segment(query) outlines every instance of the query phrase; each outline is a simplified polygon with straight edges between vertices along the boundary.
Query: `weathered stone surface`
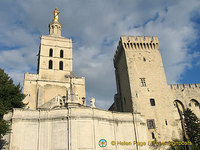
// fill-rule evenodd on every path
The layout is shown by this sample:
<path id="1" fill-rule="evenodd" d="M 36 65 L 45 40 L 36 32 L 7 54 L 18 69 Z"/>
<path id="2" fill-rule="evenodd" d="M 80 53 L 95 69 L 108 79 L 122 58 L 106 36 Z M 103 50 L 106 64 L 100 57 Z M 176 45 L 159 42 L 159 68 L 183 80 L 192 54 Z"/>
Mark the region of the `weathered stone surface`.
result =
<path id="1" fill-rule="evenodd" d="M 41 37 L 41 43 L 39 52 L 38 67 L 38 74 L 25 73 L 24 82 L 24 94 L 27 95 L 23 102 L 27 104 L 27 109 L 15 109 L 11 112 L 5 115 L 4 119 L 10 121 L 12 132 L 4 137 L 9 144 L 4 149 L 15 150 L 85 150 L 116 149 L 114 150 L 135 149 L 142 150 L 155 149 L 155 147 L 148 145 L 150 141 L 156 141 L 161 142 L 170 141 L 174 139 L 181 139 L 182 133 L 180 116 L 187 107 L 191 108 L 199 118 L 200 116 L 199 106 L 200 94 L 200 84 L 178 84 L 168 85 L 167 83 L 161 56 L 159 50 L 159 44 L 158 37 L 140 36 L 121 37 L 113 60 L 114 63 L 117 87 L 117 93 L 114 98 L 114 102 L 110 109 L 119 112 L 107 111 L 95 108 L 95 99 L 91 99 L 91 106 L 87 108 L 85 98 L 85 78 L 73 76 L 72 71 L 72 39 L 68 39 L 61 36 L 62 25 L 58 21 L 58 16 L 54 16 L 53 22 L 50 25 L 50 35 Z M 104 138 L 107 142 L 107 146 L 103 148 L 99 146 L 99 141 Z M 153 121 L 153 128 L 149 128 L 149 124 Z M 132 144 L 137 141 L 139 145 Z M 166 149 L 166 147 L 159 147 L 157 148 Z M 54 14 L 59 15 L 58 10 Z M 179 108 L 179 113 L 176 109 Z"/>
<path id="2" fill-rule="evenodd" d="M 192 84 L 176 85 L 176 84 L 169 86 L 167 83 L 163 65 L 162 60 L 160 53 L 158 49 L 159 45 L 158 37 L 140 37 L 142 36 L 135 37 L 131 36 L 127 37 L 123 35 L 120 39 L 114 58 L 115 73 L 116 77 L 117 87 L 117 92 L 114 103 L 109 109 L 124 112 L 139 112 L 145 117 L 146 121 L 152 118 L 155 122 L 155 129 L 148 129 L 148 139 L 151 140 L 163 141 L 167 140 L 180 139 L 182 138 L 182 131 L 180 118 L 180 114 L 182 115 L 184 108 L 188 107 L 192 109 L 199 118 L 200 116 L 200 104 L 200 91 L 199 84 Z M 178 108 L 174 105 L 176 101 L 180 105 L 181 113 L 179 114 L 177 109 Z M 151 100 L 153 100 L 155 104 L 152 107 Z M 156 136 L 154 137 L 152 136 L 152 132 Z"/>
<path id="3" fill-rule="evenodd" d="M 50 29 L 50 34 L 46 36 L 41 36 L 41 42 L 38 57 L 38 73 L 36 74 L 25 73 L 24 80 L 24 94 L 27 95 L 23 102 L 27 104 L 27 108 L 34 109 L 38 108 L 46 103 L 51 100 L 58 96 L 65 97 L 66 99 L 71 98 L 68 94 L 71 93 L 71 85 L 73 89 L 73 94 L 77 93 L 75 98 L 73 99 L 77 99 L 78 103 L 85 105 L 82 99 L 85 98 L 85 77 L 76 77 L 72 75 L 72 39 L 65 38 L 61 36 L 61 29 L 62 25 L 58 22 L 52 22 L 49 27 Z M 50 65 L 50 61 L 52 61 L 52 65 Z"/>
<path id="4" fill-rule="evenodd" d="M 10 141 L 10 149 L 15 150 L 33 149 L 34 150 L 57 150 L 55 149 L 69 150 L 88 149 L 95 150 L 102 149 L 99 145 L 99 140 L 104 139 L 107 141 L 106 149 L 136 149 L 136 145 L 112 145 L 111 142 L 114 141 L 128 142 L 132 142 L 136 140 L 142 142 L 148 142 L 147 135 L 146 122 L 140 114 L 134 114 L 135 121 L 133 121 L 133 113 L 124 113 L 112 112 L 101 110 L 94 108 L 87 107 L 81 106 L 83 107 L 57 109 L 51 110 L 36 110 L 14 109 L 12 113 L 7 117 L 12 123 L 12 129 Z M 140 147 L 141 150 L 148 149 L 148 145 Z M 135 122 L 135 128 L 133 125 Z"/>

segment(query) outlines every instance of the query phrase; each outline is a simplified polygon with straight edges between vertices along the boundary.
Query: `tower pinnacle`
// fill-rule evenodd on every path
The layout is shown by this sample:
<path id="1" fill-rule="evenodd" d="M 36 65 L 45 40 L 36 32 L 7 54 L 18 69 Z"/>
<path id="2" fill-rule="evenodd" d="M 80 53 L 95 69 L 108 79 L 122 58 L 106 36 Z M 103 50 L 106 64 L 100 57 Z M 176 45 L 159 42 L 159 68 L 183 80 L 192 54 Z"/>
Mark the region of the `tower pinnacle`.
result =
<path id="1" fill-rule="evenodd" d="M 51 36 L 55 36 L 60 37 L 61 35 L 62 26 L 59 22 L 59 15 L 60 11 L 59 13 L 58 8 L 55 8 L 54 12 L 53 13 L 54 17 L 52 21 L 49 25 L 49 33 Z"/>
<path id="2" fill-rule="evenodd" d="M 59 22 L 59 15 L 60 11 L 59 13 L 58 8 L 55 8 L 54 12 L 53 13 L 54 15 L 53 22 Z"/>

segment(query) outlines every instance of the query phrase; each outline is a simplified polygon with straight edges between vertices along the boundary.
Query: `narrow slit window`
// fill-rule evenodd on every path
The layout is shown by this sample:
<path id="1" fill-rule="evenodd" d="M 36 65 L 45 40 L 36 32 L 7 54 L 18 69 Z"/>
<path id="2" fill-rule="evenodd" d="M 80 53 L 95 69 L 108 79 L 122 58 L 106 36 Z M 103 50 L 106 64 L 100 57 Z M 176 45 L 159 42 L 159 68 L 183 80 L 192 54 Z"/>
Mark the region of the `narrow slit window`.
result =
<path id="1" fill-rule="evenodd" d="M 62 49 L 61 51 L 60 49 L 60 58 L 63 58 L 63 54 L 64 54 Z"/>
<path id="2" fill-rule="evenodd" d="M 49 56 L 52 57 L 53 57 L 53 51 L 52 47 L 49 51 Z"/>
<path id="3" fill-rule="evenodd" d="M 59 63 L 59 70 L 63 70 L 63 62 L 61 60 Z"/>
<path id="4" fill-rule="evenodd" d="M 168 125 L 168 123 L 166 119 L 165 120 L 165 124 Z"/>
<path id="5" fill-rule="evenodd" d="M 152 139 L 155 139 L 155 135 L 152 131 Z"/>
<path id="6" fill-rule="evenodd" d="M 150 101 L 151 106 L 155 106 L 155 99 L 151 98 Z"/>
<path id="7" fill-rule="evenodd" d="M 49 60 L 49 69 L 53 69 L 53 61 L 51 60 Z"/>

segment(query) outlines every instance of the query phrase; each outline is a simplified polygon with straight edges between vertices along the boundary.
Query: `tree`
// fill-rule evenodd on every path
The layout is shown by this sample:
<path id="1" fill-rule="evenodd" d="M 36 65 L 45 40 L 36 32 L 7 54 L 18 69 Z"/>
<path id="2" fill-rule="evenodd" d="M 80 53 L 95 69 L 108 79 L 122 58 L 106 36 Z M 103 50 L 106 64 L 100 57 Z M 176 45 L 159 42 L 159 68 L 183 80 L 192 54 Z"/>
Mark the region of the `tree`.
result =
<path id="1" fill-rule="evenodd" d="M 199 147 L 195 145 L 191 145 L 190 147 L 185 145 L 180 145 L 176 144 L 178 145 L 170 145 L 170 147 L 166 150 L 199 150 Z M 180 142 L 184 142 L 183 141 L 176 139 L 177 140 L 173 140 L 173 142 L 178 142 L 176 143 Z"/>
<path id="2" fill-rule="evenodd" d="M 189 138 L 183 139 L 187 141 L 188 140 L 192 142 L 192 146 L 188 146 L 178 145 L 173 146 L 171 145 L 169 149 L 170 150 L 183 150 L 187 149 L 194 150 L 199 150 L 200 148 L 200 121 L 194 113 L 188 108 L 185 110 L 184 111 L 184 119 L 183 123 L 184 127 L 185 130 L 187 135 L 185 135 Z M 175 140 L 175 142 L 179 142 L 181 140 Z"/>
<path id="3" fill-rule="evenodd" d="M 16 85 L 14 84 L 12 79 L 3 71 L 5 70 L 0 69 L 0 141 L 4 135 L 9 131 L 9 123 L 4 120 L 3 119 L 4 114 L 8 113 L 8 112 L 14 108 L 20 108 L 24 107 L 24 105 L 22 101 L 26 95 L 22 94 L 22 89 L 20 88 L 20 84 Z"/>
<path id="4" fill-rule="evenodd" d="M 194 113 L 188 108 L 184 111 L 184 121 L 186 132 L 188 136 L 190 141 L 191 141 L 193 145 L 200 148 L 200 121 Z"/>
<path id="5" fill-rule="evenodd" d="M 185 146 L 183 145 L 170 145 L 170 149 L 169 147 L 168 150 L 185 150 Z M 175 139 L 177 140 L 173 140 L 173 142 L 183 142 L 181 140 Z"/>

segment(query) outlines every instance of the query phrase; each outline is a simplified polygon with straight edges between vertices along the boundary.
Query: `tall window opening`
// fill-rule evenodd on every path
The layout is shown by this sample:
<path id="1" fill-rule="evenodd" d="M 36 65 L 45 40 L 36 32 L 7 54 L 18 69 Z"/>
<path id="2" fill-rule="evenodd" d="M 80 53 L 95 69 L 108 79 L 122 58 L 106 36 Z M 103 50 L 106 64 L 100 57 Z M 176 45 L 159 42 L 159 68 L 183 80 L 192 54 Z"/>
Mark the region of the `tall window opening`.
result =
<path id="1" fill-rule="evenodd" d="M 155 99 L 151 98 L 150 101 L 151 106 L 155 106 Z"/>
<path id="2" fill-rule="evenodd" d="M 196 107 L 200 107 L 200 103 L 196 100 L 195 99 L 191 99 L 190 101 L 191 103 L 191 107 L 192 105 Z"/>
<path id="3" fill-rule="evenodd" d="M 144 86 L 145 88 L 146 84 L 145 78 L 140 78 L 141 82 L 141 86 Z"/>
<path id="4" fill-rule="evenodd" d="M 155 135 L 152 131 L 152 139 L 155 139 Z"/>
<path id="5" fill-rule="evenodd" d="M 63 58 L 63 50 L 60 50 L 60 58 Z"/>
<path id="6" fill-rule="evenodd" d="M 61 60 L 59 63 L 59 70 L 63 70 L 63 62 Z"/>
<path id="7" fill-rule="evenodd" d="M 49 69 L 53 69 L 53 61 L 51 60 L 49 60 Z"/>
<path id="8" fill-rule="evenodd" d="M 165 120 L 165 124 L 168 125 L 168 123 L 166 119 Z"/>
<path id="9" fill-rule="evenodd" d="M 53 51 L 52 47 L 49 51 L 49 56 L 52 57 L 53 57 Z"/>

